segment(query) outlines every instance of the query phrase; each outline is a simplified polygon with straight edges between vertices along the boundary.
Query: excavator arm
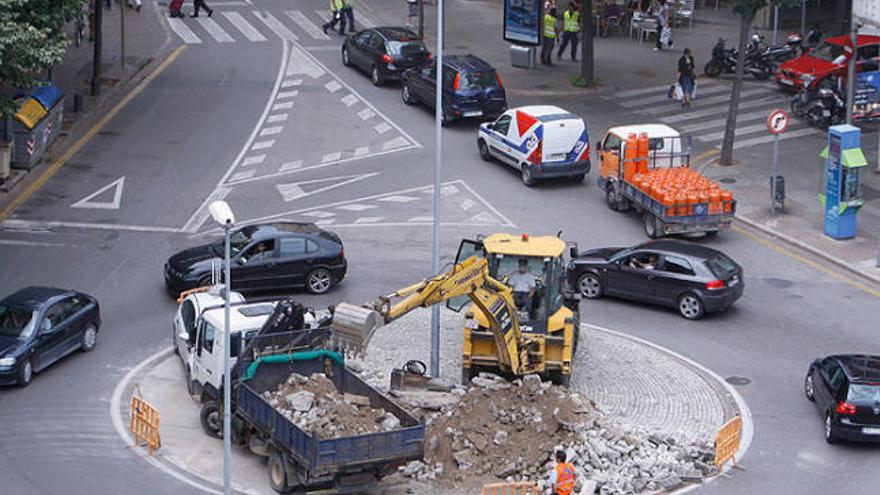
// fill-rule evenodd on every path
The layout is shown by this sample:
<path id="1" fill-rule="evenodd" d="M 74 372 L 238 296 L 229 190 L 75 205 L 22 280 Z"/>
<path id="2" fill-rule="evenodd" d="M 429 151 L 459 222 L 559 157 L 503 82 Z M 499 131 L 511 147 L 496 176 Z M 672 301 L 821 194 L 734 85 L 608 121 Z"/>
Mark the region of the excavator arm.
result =
<path id="1" fill-rule="evenodd" d="M 535 344 L 526 341 L 521 333 L 511 289 L 490 276 L 487 262 L 483 257 L 473 256 L 453 266 L 446 272 L 379 298 L 375 302 L 362 306 L 340 303 L 334 309 L 334 318 L 331 326 L 335 340 L 343 347 L 357 352 L 365 349 L 375 331 L 383 325 L 395 320 L 415 309 L 428 307 L 465 295 L 487 316 L 499 353 L 500 364 L 515 374 L 522 374 L 542 370 L 544 363 L 533 363 L 529 356 L 529 351 Z"/>

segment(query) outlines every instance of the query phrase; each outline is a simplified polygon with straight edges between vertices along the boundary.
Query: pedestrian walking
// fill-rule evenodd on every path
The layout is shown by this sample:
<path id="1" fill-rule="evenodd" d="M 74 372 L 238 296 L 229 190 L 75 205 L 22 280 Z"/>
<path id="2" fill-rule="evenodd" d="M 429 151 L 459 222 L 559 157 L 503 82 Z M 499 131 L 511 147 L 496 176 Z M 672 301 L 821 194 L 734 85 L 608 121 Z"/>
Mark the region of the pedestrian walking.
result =
<path id="1" fill-rule="evenodd" d="M 682 56 L 678 62 L 677 81 L 681 88 L 682 92 L 682 107 L 689 107 L 696 87 L 696 78 L 694 70 L 695 65 L 690 48 L 685 48 Z"/>
<path id="2" fill-rule="evenodd" d="M 107 9 L 111 9 L 112 11 L 112 0 L 105 0 L 105 4 Z"/>
<path id="3" fill-rule="evenodd" d="M 544 17 L 543 40 L 543 44 L 541 54 L 541 63 L 545 65 L 552 65 L 552 60 L 553 50 L 556 42 L 557 34 L 557 29 L 556 25 L 557 19 L 557 12 L 555 8 L 552 8 Z"/>
<path id="4" fill-rule="evenodd" d="M 417 24 L 417 20 L 419 16 L 419 0 L 406 0 L 407 6 L 407 27 L 410 29 L 415 29 Z"/>
<path id="5" fill-rule="evenodd" d="M 342 14 L 343 0 L 330 0 L 331 19 L 321 27 L 323 31 L 326 35 L 328 29 L 335 29 L 336 24 L 340 23 L 339 35 L 344 35 L 346 21 Z"/>
<path id="6" fill-rule="evenodd" d="M 576 2 L 572 1 L 563 15 L 563 32 L 562 41 L 558 49 L 557 56 L 558 60 L 562 61 L 562 55 L 569 44 L 571 44 L 571 61 L 577 61 L 577 49 L 579 40 L 580 22 L 580 14 L 578 11 Z"/>
<path id="7" fill-rule="evenodd" d="M 551 473 L 552 495 L 570 495 L 573 493 L 575 484 L 575 467 L 570 463 L 566 462 L 567 456 L 565 452 L 559 449 L 555 453 L 556 467 Z"/>
<path id="8" fill-rule="evenodd" d="M 347 18 L 348 27 L 350 33 L 355 33 L 354 21 L 353 14 L 353 0 L 343 0 L 342 3 L 343 5 L 341 10 L 343 15 Z"/>
<path id="9" fill-rule="evenodd" d="M 197 18 L 199 15 L 200 8 L 206 11 L 208 17 L 211 17 L 213 13 L 213 9 L 210 8 L 205 2 L 205 0 L 193 0 L 194 9 L 193 13 L 190 17 Z"/>
<path id="10" fill-rule="evenodd" d="M 655 46 L 654 51 L 658 51 L 662 50 L 664 44 L 671 48 L 672 46 L 672 34 L 669 25 L 669 16 L 670 10 L 666 0 L 659 0 L 655 9 L 655 13 L 658 25 L 658 33 Z"/>

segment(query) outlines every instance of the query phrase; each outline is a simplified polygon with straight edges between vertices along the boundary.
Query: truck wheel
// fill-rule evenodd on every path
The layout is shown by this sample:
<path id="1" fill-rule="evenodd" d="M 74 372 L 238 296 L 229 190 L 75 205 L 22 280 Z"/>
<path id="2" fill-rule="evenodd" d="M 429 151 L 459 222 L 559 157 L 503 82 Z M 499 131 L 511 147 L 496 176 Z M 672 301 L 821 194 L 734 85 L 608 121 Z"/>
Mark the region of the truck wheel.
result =
<path id="1" fill-rule="evenodd" d="M 217 402 L 212 400 L 204 403 L 201 408 L 200 413 L 200 423 L 205 433 L 212 437 L 220 439 L 223 435 L 223 414 L 220 406 Z"/>
<path id="2" fill-rule="evenodd" d="M 655 217 L 651 212 L 645 211 L 643 214 L 643 220 L 645 232 L 648 237 L 652 239 L 655 239 L 662 236 L 662 232 L 660 228 L 660 220 Z"/>
<path id="3" fill-rule="evenodd" d="M 618 205 L 617 194 L 613 186 L 614 185 L 609 184 L 606 190 L 606 203 L 609 209 L 613 211 L 618 211 Z"/>
<path id="4" fill-rule="evenodd" d="M 481 159 L 486 162 L 491 161 L 491 157 L 492 158 L 487 145 L 483 139 L 478 140 L 478 146 Z"/>
<path id="5" fill-rule="evenodd" d="M 290 493 L 292 489 L 288 482 L 287 470 L 286 469 L 282 454 L 276 451 L 270 455 L 267 466 L 270 484 L 271 488 L 275 491 L 283 494 Z"/>
<path id="6" fill-rule="evenodd" d="M 521 175 L 523 184 L 527 187 L 531 187 L 535 184 L 535 180 L 532 176 L 531 168 L 527 165 L 522 165 L 521 170 Z"/>

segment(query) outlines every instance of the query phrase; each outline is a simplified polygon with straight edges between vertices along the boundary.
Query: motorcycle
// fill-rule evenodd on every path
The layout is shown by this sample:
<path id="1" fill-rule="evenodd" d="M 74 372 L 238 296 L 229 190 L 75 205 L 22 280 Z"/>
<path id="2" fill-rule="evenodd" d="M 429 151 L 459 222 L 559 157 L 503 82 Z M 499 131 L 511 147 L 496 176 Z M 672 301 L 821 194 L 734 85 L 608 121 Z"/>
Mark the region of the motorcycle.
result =
<path id="1" fill-rule="evenodd" d="M 845 98 L 841 96 L 839 92 L 830 88 L 821 88 L 817 91 L 815 101 L 809 104 L 806 115 L 811 125 L 819 127 L 827 127 L 832 125 L 843 124 L 846 120 L 846 105 Z"/>
<path id="2" fill-rule="evenodd" d="M 709 77 L 717 77 L 724 73 L 731 74 L 735 73 L 736 69 L 738 54 L 738 49 L 734 48 L 726 49 L 724 40 L 720 38 L 712 50 L 712 57 L 706 65 L 704 69 L 705 74 Z M 747 45 L 747 51 L 745 59 L 744 72 L 750 74 L 757 80 L 767 80 L 772 75 L 773 65 L 769 56 L 755 47 L 754 40 Z"/>
<path id="3" fill-rule="evenodd" d="M 792 99 L 790 103 L 791 113 L 798 118 L 806 117 L 809 104 L 815 100 L 815 93 L 808 86 L 804 86 Z"/>

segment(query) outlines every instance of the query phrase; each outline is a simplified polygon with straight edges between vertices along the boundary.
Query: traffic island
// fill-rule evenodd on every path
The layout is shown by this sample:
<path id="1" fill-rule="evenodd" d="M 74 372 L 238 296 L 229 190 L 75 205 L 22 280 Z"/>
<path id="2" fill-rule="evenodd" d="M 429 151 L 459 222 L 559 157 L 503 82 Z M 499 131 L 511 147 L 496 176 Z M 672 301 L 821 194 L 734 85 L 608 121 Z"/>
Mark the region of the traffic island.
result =
<path id="1" fill-rule="evenodd" d="M 451 494 L 478 493 L 484 483 L 528 480 L 546 489 L 552 452 L 564 449 L 577 468 L 579 493 L 632 493 L 654 491 L 672 491 L 715 475 L 712 444 L 719 427 L 737 414 L 745 419 L 745 431 L 750 431 L 749 414 L 741 400 L 708 370 L 651 344 L 603 329 L 583 325 L 571 390 L 541 380 L 536 375 L 512 382 L 488 373 L 475 377 L 469 390 L 454 384 L 460 376 L 461 315 L 442 312 L 442 374 L 447 403 L 423 403 L 409 409 L 426 421 L 425 462 L 413 462 L 385 480 L 372 494 L 432 493 Z M 161 448 L 152 458 L 165 468 L 209 486 L 218 486 L 222 470 L 222 442 L 205 434 L 199 424 L 199 406 L 187 396 L 180 360 L 169 351 L 126 383 L 123 398 L 135 391 L 161 412 Z M 429 361 L 429 311 L 418 310 L 377 332 L 364 360 L 348 362 L 366 380 L 387 390 L 391 370 L 412 359 Z M 256 494 L 273 494 L 267 481 L 265 459 L 238 447 L 233 452 L 233 480 L 237 491 Z"/>

